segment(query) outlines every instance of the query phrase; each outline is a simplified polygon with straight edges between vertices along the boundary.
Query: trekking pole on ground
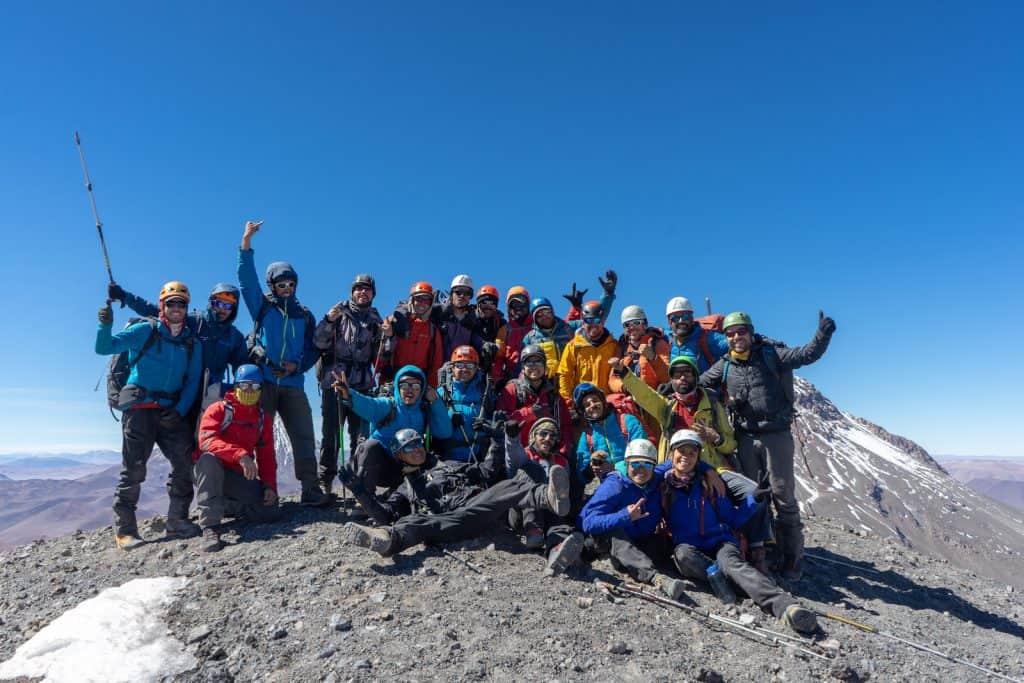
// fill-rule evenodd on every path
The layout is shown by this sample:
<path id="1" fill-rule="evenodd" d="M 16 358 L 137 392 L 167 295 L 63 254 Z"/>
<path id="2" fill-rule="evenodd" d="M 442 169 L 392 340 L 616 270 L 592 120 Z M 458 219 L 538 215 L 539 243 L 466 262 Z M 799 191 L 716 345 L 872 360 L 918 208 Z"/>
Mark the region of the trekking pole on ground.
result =
<path id="1" fill-rule="evenodd" d="M 445 555 L 459 562 L 477 574 L 484 574 L 483 570 L 476 565 L 460 557 L 454 553 L 442 547 L 440 547 L 441 552 Z"/>
<path id="2" fill-rule="evenodd" d="M 805 552 L 805 556 L 815 561 L 819 561 L 852 568 L 865 572 L 873 574 L 883 574 L 880 571 L 854 564 L 827 558 L 809 552 Z"/>
<path id="3" fill-rule="evenodd" d="M 842 623 L 862 631 L 883 637 L 906 645 L 918 650 L 951 662 L 963 665 L 997 678 L 1020 683 L 1023 679 L 1016 678 L 1000 673 L 965 660 L 915 642 L 875 628 L 834 614 L 816 611 L 819 616 Z"/>
<path id="4" fill-rule="evenodd" d="M 102 223 L 99 217 L 95 200 L 92 186 L 87 169 L 86 163 L 78 132 L 75 130 L 74 138 L 79 154 L 87 191 L 90 201 L 92 210 L 102 249 L 104 260 L 110 283 L 114 283 L 111 267 L 102 227 Z M 122 309 L 125 305 L 123 300 L 121 304 Z"/>

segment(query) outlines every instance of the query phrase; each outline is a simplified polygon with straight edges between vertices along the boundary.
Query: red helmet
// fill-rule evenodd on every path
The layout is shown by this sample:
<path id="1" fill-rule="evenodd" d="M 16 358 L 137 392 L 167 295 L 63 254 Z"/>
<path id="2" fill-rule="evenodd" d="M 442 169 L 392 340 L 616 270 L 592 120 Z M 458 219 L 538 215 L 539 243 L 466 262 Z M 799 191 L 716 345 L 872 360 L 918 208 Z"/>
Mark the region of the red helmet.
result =
<path id="1" fill-rule="evenodd" d="M 508 291 L 506 297 L 506 305 L 513 298 L 521 298 L 526 305 L 529 305 L 530 297 L 528 292 L 523 286 L 513 286 Z"/>
<path id="2" fill-rule="evenodd" d="M 453 362 L 459 361 L 464 362 L 471 362 L 475 364 L 479 364 L 479 356 L 476 350 L 472 346 L 466 345 L 462 345 L 453 350 L 450 360 Z"/>
<path id="3" fill-rule="evenodd" d="M 429 295 L 432 299 L 434 295 L 434 290 L 430 283 L 423 281 L 414 284 L 411 288 L 409 294 L 410 298 L 420 295 Z"/>
<path id="4" fill-rule="evenodd" d="M 498 289 L 490 285 L 483 285 L 477 290 L 476 297 L 478 301 L 482 297 L 493 297 L 496 302 L 500 299 Z"/>

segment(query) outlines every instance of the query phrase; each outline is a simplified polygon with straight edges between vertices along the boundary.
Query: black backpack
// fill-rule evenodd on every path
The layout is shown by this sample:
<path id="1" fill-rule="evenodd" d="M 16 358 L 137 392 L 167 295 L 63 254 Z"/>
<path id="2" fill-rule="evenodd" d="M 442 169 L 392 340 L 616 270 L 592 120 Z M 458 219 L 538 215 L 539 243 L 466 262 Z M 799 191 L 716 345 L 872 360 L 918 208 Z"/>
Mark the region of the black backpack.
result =
<path id="1" fill-rule="evenodd" d="M 151 317 L 133 318 L 128 320 L 125 329 L 141 322 L 148 322 L 150 329 L 150 333 L 133 361 L 129 361 L 129 355 L 127 351 L 116 354 L 111 358 L 107 379 L 107 393 L 108 405 L 111 410 L 116 409 L 120 410 L 120 395 L 132 370 L 152 346 L 158 341 L 160 336 L 158 330 L 159 320 Z M 194 332 L 182 342 L 186 347 L 188 355 L 187 364 L 190 365 L 194 346 L 195 334 Z"/>

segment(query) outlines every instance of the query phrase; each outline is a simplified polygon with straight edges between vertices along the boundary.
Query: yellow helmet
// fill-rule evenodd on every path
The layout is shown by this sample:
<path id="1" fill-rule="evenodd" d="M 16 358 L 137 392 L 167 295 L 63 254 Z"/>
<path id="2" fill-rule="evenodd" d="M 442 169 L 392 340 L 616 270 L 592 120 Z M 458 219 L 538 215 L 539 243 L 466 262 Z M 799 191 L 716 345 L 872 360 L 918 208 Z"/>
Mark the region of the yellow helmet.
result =
<path id="1" fill-rule="evenodd" d="M 161 303 L 170 298 L 183 298 L 188 304 L 190 301 L 190 293 L 188 288 L 184 283 L 177 281 L 170 281 L 163 285 L 159 295 L 159 300 Z"/>

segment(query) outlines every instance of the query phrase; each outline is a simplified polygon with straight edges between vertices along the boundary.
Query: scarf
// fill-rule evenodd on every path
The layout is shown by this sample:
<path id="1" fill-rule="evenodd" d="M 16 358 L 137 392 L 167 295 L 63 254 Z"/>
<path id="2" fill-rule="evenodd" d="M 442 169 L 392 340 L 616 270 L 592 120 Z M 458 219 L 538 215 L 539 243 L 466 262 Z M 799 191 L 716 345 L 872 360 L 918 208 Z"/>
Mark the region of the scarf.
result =
<path id="1" fill-rule="evenodd" d="M 664 480 L 667 486 L 673 489 L 687 491 L 691 488 L 695 479 L 696 467 L 690 473 L 682 476 L 678 475 L 674 469 L 670 469 L 665 475 Z"/>
<path id="2" fill-rule="evenodd" d="M 730 356 L 733 360 L 740 361 L 745 361 L 749 360 L 750 354 L 750 350 L 740 353 L 730 350 Z"/>
<path id="3" fill-rule="evenodd" d="M 693 413 L 695 408 L 698 406 L 700 398 L 696 388 L 685 394 L 680 394 L 677 392 L 673 392 L 673 395 L 677 402 L 687 407 L 690 413 Z"/>

